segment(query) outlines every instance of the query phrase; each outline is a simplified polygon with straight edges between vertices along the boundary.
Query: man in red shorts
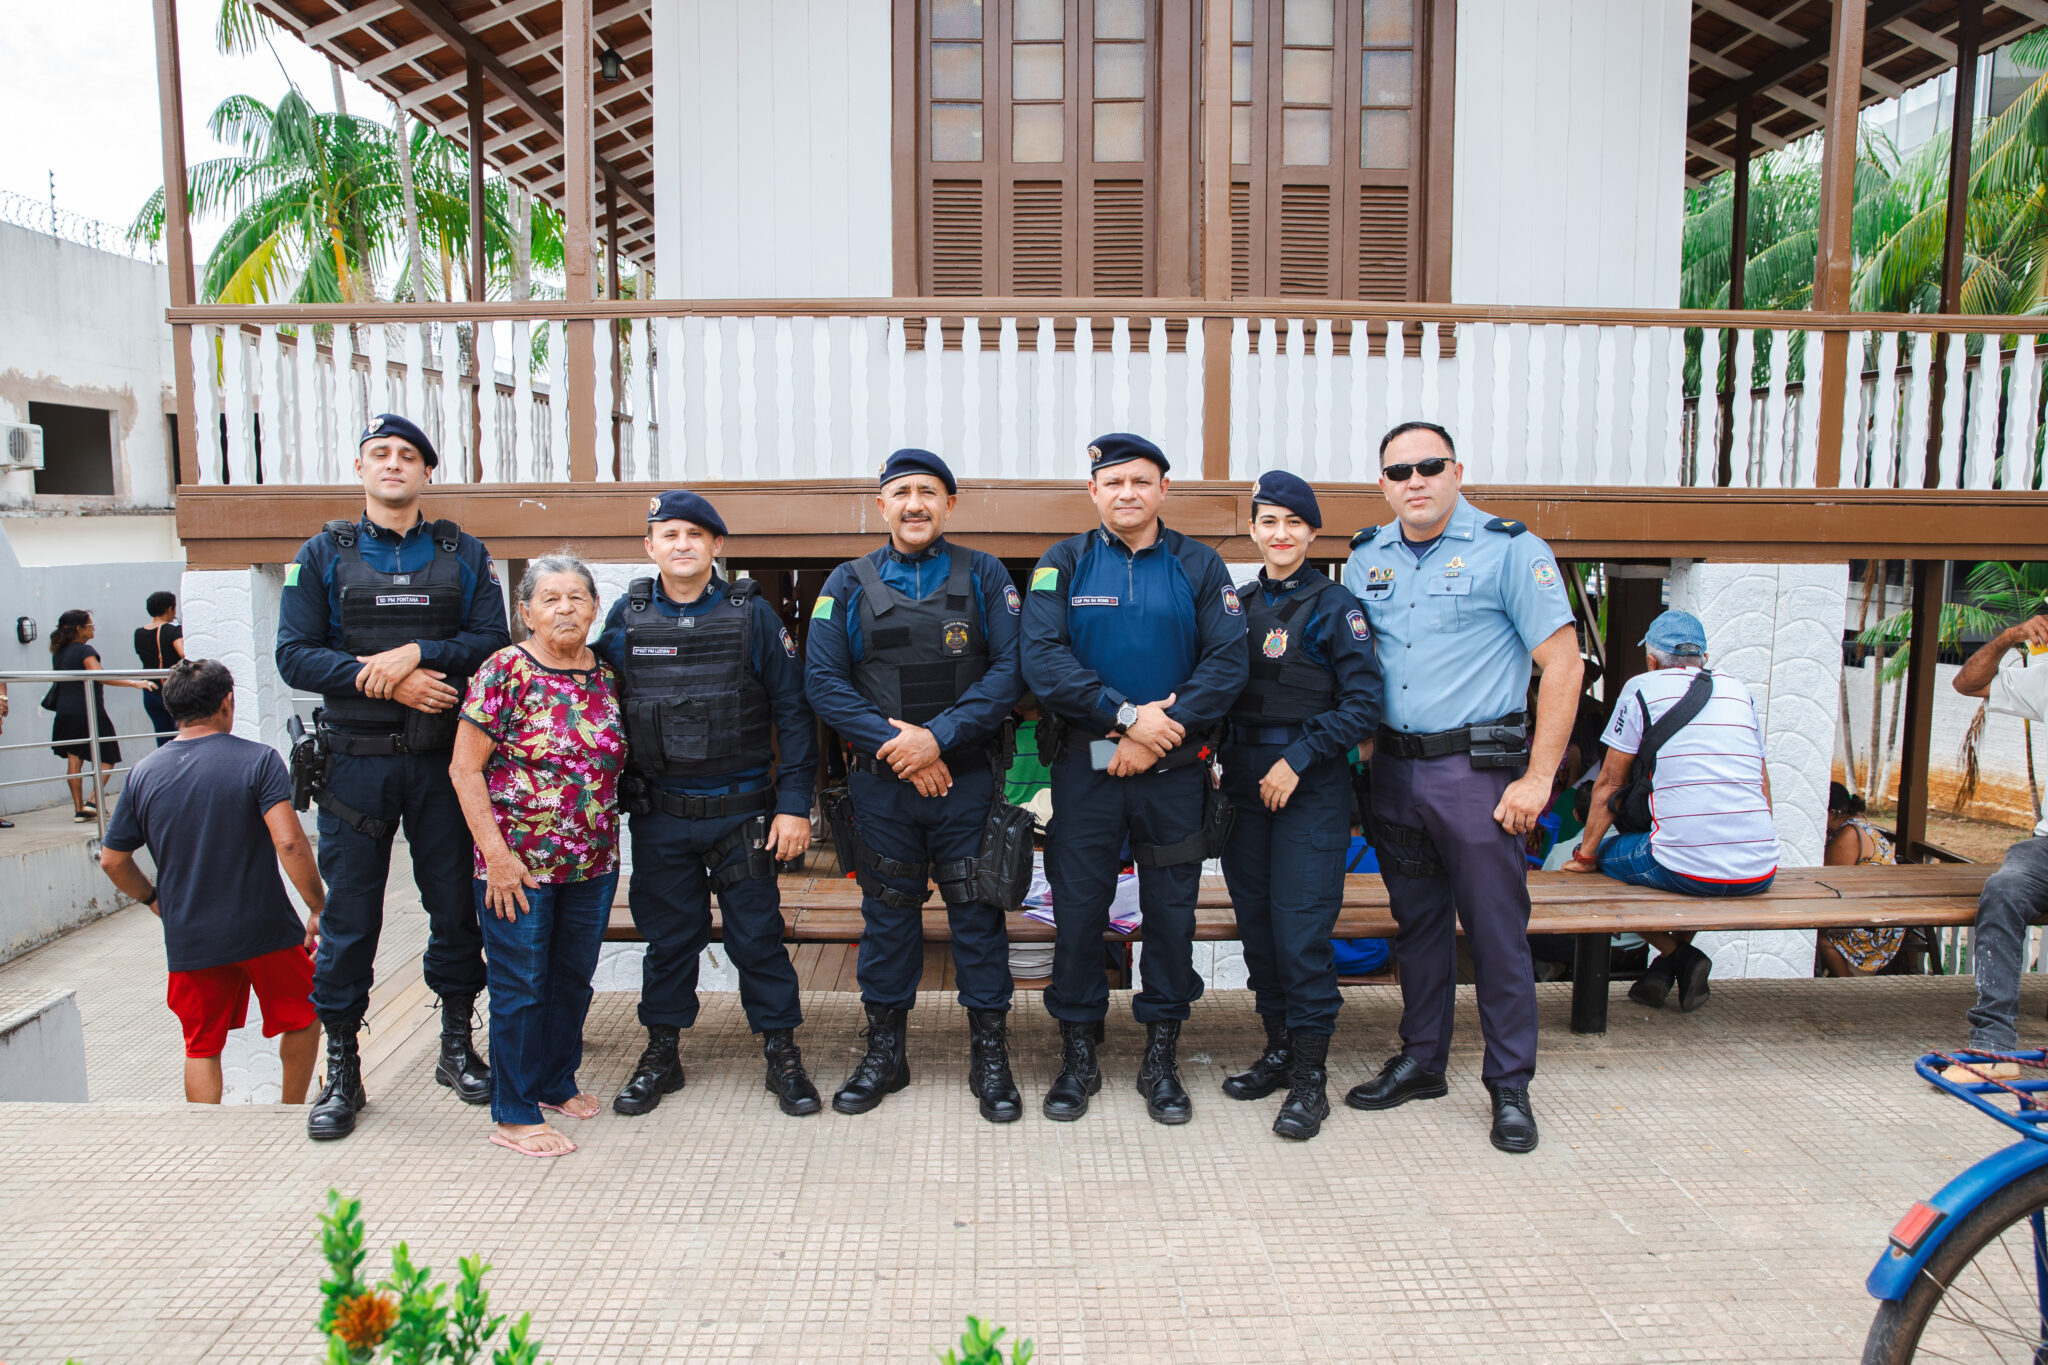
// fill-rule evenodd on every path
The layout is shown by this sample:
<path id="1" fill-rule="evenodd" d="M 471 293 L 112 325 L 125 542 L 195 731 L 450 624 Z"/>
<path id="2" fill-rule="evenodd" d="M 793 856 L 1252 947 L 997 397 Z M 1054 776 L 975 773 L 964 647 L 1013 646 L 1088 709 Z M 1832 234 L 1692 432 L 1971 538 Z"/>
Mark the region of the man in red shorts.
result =
<path id="1" fill-rule="evenodd" d="M 230 1029 L 245 1025 L 252 988 L 260 1005 L 265 1037 L 281 1036 L 282 1099 L 303 1103 L 319 1048 L 320 1030 L 311 1002 L 312 968 L 325 892 L 307 839 L 292 808 L 289 772 L 275 749 L 234 736 L 234 680 L 224 665 L 208 659 L 178 662 L 161 687 L 161 699 L 178 726 L 177 738 L 135 763 L 106 833 L 99 862 L 118 889 L 150 907 L 163 922 L 169 971 L 168 1003 L 182 1023 L 186 1043 L 185 1092 L 190 1103 L 219 1103 L 224 1089 L 220 1059 Z M 302 925 L 277 872 L 280 862 L 312 913 Z M 146 845 L 157 868 L 154 886 L 131 855 Z M 276 859 L 260 855 L 266 840 Z"/>

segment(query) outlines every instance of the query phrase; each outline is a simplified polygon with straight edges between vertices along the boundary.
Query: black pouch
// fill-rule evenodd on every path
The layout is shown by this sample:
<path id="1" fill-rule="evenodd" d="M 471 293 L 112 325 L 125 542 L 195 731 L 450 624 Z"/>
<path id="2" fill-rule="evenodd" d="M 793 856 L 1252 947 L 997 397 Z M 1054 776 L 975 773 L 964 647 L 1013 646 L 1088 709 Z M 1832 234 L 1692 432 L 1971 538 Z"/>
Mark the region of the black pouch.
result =
<path id="1" fill-rule="evenodd" d="M 1503 769 L 1525 767 L 1528 762 L 1528 731 L 1526 721 L 1509 724 L 1492 724 L 1472 726 L 1469 731 L 1471 744 L 1469 755 L 1471 766 L 1477 769 Z"/>
<path id="2" fill-rule="evenodd" d="M 1046 712 L 1041 715 L 1035 734 L 1040 761 L 1048 768 L 1056 767 L 1066 759 L 1068 753 L 1070 727 L 1064 719 L 1051 712 Z"/>
<path id="3" fill-rule="evenodd" d="M 401 734 L 401 741 L 405 751 L 416 754 L 431 754 L 452 751 L 460 721 L 457 708 L 452 707 L 446 711 L 432 714 L 407 707 Z"/>
<path id="4" fill-rule="evenodd" d="M 619 806 L 622 812 L 629 815 L 649 815 L 655 807 L 653 783 L 641 774 L 629 768 L 621 773 L 618 785 Z"/>
<path id="5" fill-rule="evenodd" d="M 1011 803 L 999 794 L 992 801 L 975 866 L 973 885 L 974 900 L 1007 913 L 1020 907 L 1031 886 L 1034 863 L 1035 819 L 1029 810 Z"/>
<path id="6" fill-rule="evenodd" d="M 859 872 L 858 855 L 859 847 L 850 792 L 845 785 L 824 788 L 819 797 L 820 808 L 832 837 L 836 863 L 842 876 L 854 876 Z"/>
<path id="7" fill-rule="evenodd" d="M 1235 808 L 1222 788 L 1220 776 L 1214 767 L 1210 766 L 1205 774 L 1203 822 L 1203 858 L 1220 858 L 1226 847 L 1235 822 Z"/>

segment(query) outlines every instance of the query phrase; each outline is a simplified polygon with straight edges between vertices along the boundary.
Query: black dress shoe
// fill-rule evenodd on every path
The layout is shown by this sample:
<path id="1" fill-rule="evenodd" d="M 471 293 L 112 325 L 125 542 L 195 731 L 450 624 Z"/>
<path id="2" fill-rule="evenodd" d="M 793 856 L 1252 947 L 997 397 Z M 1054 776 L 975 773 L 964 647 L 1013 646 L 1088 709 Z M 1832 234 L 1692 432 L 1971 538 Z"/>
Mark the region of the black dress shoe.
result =
<path id="1" fill-rule="evenodd" d="M 354 1026 L 329 1026 L 327 1033 L 327 1068 L 322 1090 L 309 1110 L 307 1121 L 308 1138 L 317 1141 L 337 1140 L 348 1136 L 355 1130 L 357 1113 L 367 1106 L 367 1097 L 362 1083 L 356 1030 Z"/>
<path id="2" fill-rule="evenodd" d="M 1664 954 L 1648 965 L 1642 975 L 1630 987 L 1627 993 L 1630 1000 L 1649 1008 L 1661 1008 L 1676 983 L 1676 970 L 1677 954 Z"/>
<path id="3" fill-rule="evenodd" d="M 1181 1026 L 1179 1021 L 1162 1021 L 1147 1024 L 1147 1045 L 1136 1082 L 1136 1088 L 1145 1098 L 1148 1115 L 1156 1122 L 1168 1125 L 1186 1124 L 1192 1117 L 1191 1100 L 1180 1079 L 1177 1068 L 1177 1042 Z"/>
<path id="4" fill-rule="evenodd" d="M 1244 1071 L 1227 1076 L 1221 1084 L 1222 1091 L 1228 1097 L 1239 1100 L 1254 1100 L 1268 1096 L 1289 1080 L 1289 1032 L 1281 1016 L 1261 1015 L 1267 1040 L 1263 1054 Z"/>
<path id="5" fill-rule="evenodd" d="M 1100 1022 L 1079 1022 L 1061 1021 L 1060 1028 L 1062 1043 L 1061 1069 L 1042 1102 L 1042 1112 L 1047 1119 L 1064 1122 L 1078 1120 L 1088 1111 L 1091 1096 L 1100 1090 L 1101 1078 L 1095 1051 L 1101 1027 Z"/>
<path id="6" fill-rule="evenodd" d="M 1348 1106 L 1362 1110 L 1384 1110 L 1413 1100 L 1439 1098 L 1449 1093 L 1444 1073 L 1426 1071 L 1419 1062 L 1404 1053 L 1391 1057 L 1373 1079 L 1352 1088 L 1344 1099 Z"/>
<path id="7" fill-rule="evenodd" d="M 1538 1129 L 1526 1087 L 1500 1087 L 1487 1083 L 1492 1099 L 1493 1120 L 1490 1137 L 1493 1146 L 1505 1152 L 1523 1154 L 1534 1151 L 1538 1144 Z"/>
<path id="8" fill-rule="evenodd" d="M 1711 959 L 1702 951 L 1689 944 L 1680 950 L 1677 968 L 1677 986 L 1680 1009 L 1684 1012 L 1692 1012 L 1705 1003 L 1710 993 L 1709 982 Z"/>
<path id="9" fill-rule="evenodd" d="M 442 998 L 442 1025 L 439 1056 L 435 1072 L 436 1083 L 454 1090 L 463 1102 L 474 1105 L 489 1104 L 491 1097 L 491 1079 L 489 1067 L 473 1048 L 473 1021 L 474 995 L 451 995 Z"/>
<path id="10" fill-rule="evenodd" d="M 777 1096 L 779 1109 L 788 1116 L 802 1116 L 820 1112 L 822 1104 L 819 1094 L 806 1072 L 791 1029 L 767 1030 L 763 1035 L 763 1052 L 767 1063 L 765 1088 Z"/>
<path id="11" fill-rule="evenodd" d="M 615 1112 L 628 1116 L 643 1115 L 658 1106 L 662 1096 L 680 1090 L 685 1082 L 684 1070 L 678 1058 L 679 1029 L 651 1024 L 648 1028 L 648 1044 L 641 1055 L 631 1076 L 611 1103 Z"/>
<path id="12" fill-rule="evenodd" d="M 1272 1127 L 1278 1136 L 1304 1141 L 1315 1137 L 1330 1112 L 1327 1096 L 1326 1058 L 1330 1035 L 1299 1033 L 1293 1036 L 1289 1071 L 1290 1087 Z"/>
<path id="13" fill-rule="evenodd" d="M 970 1091 L 978 1098 L 981 1116 L 989 1122 L 1006 1123 L 1021 1119 L 1021 1096 L 1014 1082 L 1007 1054 L 1006 1012 L 997 1010 L 970 1011 L 971 1051 L 968 1081 Z"/>
<path id="14" fill-rule="evenodd" d="M 868 1004 L 864 1007 L 869 1026 L 864 1031 L 866 1050 L 852 1073 L 835 1094 L 832 1107 L 838 1112 L 855 1115 L 872 1111 L 889 1095 L 908 1087 L 910 1076 L 907 1061 L 906 1011 Z"/>

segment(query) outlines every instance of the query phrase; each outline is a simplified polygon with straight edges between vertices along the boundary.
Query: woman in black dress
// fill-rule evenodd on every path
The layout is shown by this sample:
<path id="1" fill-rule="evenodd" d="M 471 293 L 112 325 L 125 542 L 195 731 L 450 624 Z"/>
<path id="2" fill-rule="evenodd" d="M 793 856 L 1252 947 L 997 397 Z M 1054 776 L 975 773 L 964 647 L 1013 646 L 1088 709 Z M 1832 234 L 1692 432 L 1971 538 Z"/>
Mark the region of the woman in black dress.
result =
<path id="1" fill-rule="evenodd" d="M 181 626 L 174 621 L 177 611 L 177 598 L 169 592 L 160 591 L 148 595 L 145 608 L 151 617 L 150 624 L 135 631 L 134 647 L 143 668 L 155 670 L 170 668 L 185 657 Z M 146 690 L 142 699 L 160 747 L 176 737 L 177 725 L 163 705 L 158 690 Z"/>
<path id="2" fill-rule="evenodd" d="M 96 803 L 86 795 L 86 780 L 79 775 L 92 756 L 84 681 L 54 683 L 44 705 L 55 712 L 52 731 L 53 751 L 67 762 L 76 823 L 91 823 L 97 819 Z M 54 671 L 101 670 L 99 652 L 90 644 L 95 632 L 90 613 L 80 608 L 64 611 L 50 640 Z M 151 690 L 151 683 L 111 680 L 94 688 L 98 735 L 111 736 L 117 732 L 104 707 L 104 686 L 126 686 Z M 99 743 L 102 790 L 113 767 L 122 760 L 118 743 L 110 738 Z"/>

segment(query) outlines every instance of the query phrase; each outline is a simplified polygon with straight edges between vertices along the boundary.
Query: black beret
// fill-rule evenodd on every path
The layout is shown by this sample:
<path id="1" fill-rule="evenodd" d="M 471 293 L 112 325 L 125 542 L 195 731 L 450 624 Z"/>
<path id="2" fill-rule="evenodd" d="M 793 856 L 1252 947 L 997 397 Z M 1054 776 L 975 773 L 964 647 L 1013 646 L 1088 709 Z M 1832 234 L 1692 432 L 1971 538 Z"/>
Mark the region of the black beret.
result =
<path id="1" fill-rule="evenodd" d="M 1298 515 L 1314 529 L 1320 530 L 1322 525 L 1318 503 L 1313 489 L 1307 482 L 1294 474 L 1283 471 L 1262 473 L 1254 482 L 1251 493 L 1255 516 L 1257 505 L 1262 503 L 1281 507 Z"/>
<path id="2" fill-rule="evenodd" d="M 429 469 L 438 467 L 438 455 L 432 443 L 418 426 L 403 416 L 387 413 L 373 416 L 359 439 L 359 448 L 373 439 L 394 437 L 402 439 L 415 446 Z"/>
<path id="3" fill-rule="evenodd" d="M 1166 456 L 1154 443 L 1140 436 L 1126 433 L 1111 433 L 1098 437 L 1088 448 L 1091 477 L 1097 471 L 1134 459 L 1147 459 L 1156 464 L 1162 474 L 1169 472 L 1170 466 Z"/>
<path id="4" fill-rule="evenodd" d="M 726 526 L 713 506 L 701 496 L 686 490 L 672 490 L 650 499 L 648 523 L 677 519 L 691 522 L 722 538 L 728 534 Z"/>
<path id="5" fill-rule="evenodd" d="M 949 495 L 957 494 L 957 482 L 947 465 L 938 455 L 926 450 L 915 448 L 904 448 L 893 452 L 881 468 L 879 486 L 884 487 L 900 477 L 919 472 L 932 474 L 940 479 Z"/>

